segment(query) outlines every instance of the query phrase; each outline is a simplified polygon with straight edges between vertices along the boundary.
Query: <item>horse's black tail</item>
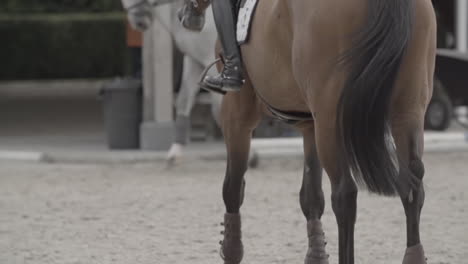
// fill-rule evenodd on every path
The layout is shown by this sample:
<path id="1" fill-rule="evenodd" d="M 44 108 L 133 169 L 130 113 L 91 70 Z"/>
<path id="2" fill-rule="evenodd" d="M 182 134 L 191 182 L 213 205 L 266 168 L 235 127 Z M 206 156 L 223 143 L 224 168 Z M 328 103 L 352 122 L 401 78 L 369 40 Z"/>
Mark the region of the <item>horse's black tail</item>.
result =
<path id="1" fill-rule="evenodd" d="M 390 99 L 408 42 L 411 36 L 413 15 L 413 0 L 368 0 L 368 13 L 366 23 L 358 33 L 352 47 L 342 56 L 342 61 L 349 71 L 349 75 L 344 86 L 337 109 L 337 129 L 338 141 L 343 158 L 345 167 L 350 169 L 357 183 L 365 186 L 372 192 L 384 195 L 397 195 L 397 175 L 398 171 L 394 156 L 394 150 L 390 128 L 389 113 Z"/>

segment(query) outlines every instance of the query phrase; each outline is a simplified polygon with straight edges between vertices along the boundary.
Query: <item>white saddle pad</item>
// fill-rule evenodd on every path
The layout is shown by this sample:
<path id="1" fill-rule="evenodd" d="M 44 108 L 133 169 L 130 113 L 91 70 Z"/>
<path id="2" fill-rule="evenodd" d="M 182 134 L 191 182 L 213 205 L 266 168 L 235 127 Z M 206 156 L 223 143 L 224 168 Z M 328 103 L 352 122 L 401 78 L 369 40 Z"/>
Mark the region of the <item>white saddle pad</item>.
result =
<path id="1" fill-rule="evenodd" d="M 255 12 L 255 9 L 259 0 L 245 0 L 242 5 L 240 9 L 238 17 L 237 30 L 237 40 L 239 44 L 240 45 L 241 45 L 247 42 L 250 30 L 251 23 L 253 16 Z"/>

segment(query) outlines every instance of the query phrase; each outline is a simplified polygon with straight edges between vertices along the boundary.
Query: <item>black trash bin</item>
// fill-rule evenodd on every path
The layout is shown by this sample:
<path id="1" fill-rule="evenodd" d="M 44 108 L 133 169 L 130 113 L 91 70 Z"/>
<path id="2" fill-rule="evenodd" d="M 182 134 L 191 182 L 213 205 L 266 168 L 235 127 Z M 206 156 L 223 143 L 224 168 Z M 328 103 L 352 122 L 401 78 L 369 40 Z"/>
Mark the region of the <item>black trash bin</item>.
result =
<path id="1" fill-rule="evenodd" d="M 107 137 L 107 142 L 110 149 L 139 149 L 139 129 L 142 118 L 142 85 L 141 80 L 132 78 L 127 78 L 125 79 L 117 79 L 104 85 L 100 92 L 100 95 L 103 102 L 103 110 L 105 126 Z"/>

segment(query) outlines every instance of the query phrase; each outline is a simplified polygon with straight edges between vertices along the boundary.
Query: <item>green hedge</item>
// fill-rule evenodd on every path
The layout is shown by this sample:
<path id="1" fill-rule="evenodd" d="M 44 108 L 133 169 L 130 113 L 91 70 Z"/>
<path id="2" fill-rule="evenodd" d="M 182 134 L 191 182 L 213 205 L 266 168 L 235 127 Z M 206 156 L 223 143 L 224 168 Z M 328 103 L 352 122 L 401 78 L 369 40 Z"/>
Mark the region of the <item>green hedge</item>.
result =
<path id="1" fill-rule="evenodd" d="M 118 11 L 122 10 L 121 0 L 0 0 L 0 13 L 34 13 L 69 12 L 105 12 Z"/>
<path id="2" fill-rule="evenodd" d="M 4 16 L 0 17 L 0 80 L 25 79 L 92 78 L 108 77 L 125 74 L 128 57 L 128 50 L 126 46 L 125 23 L 124 15 L 120 13 L 108 13 L 104 14 L 78 14 L 56 15 L 36 15 Z"/>

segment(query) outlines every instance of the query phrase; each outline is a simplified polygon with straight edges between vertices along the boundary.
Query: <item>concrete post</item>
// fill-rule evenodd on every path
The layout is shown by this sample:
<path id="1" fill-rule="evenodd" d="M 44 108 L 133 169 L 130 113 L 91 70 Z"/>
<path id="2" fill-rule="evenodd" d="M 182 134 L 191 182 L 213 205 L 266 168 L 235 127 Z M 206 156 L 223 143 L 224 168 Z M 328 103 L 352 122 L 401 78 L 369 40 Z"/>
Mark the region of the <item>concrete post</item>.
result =
<path id="1" fill-rule="evenodd" d="M 140 144 L 142 149 L 149 150 L 164 150 L 168 149 L 172 141 L 174 127 L 173 122 L 173 67 L 172 56 L 173 42 L 170 34 L 156 18 L 151 28 L 144 33 L 143 49 L 143 122 L 141 126 Z M 167 12 L 163 12 L 165 17 L 159 17 L 167 21 L 171 21 L 169 8 Z M 161 9 L 167 7 L 160 7 Z"/>
<path id="2" fill-rule="evenodd" d="M 457 50 L 461 51 L 462 52 L 467 52 L 468 50 L 468 1 L 466 0 L 457 0 L 456 3 L 455 7 L 456 21 L 456 38 L 457 42 L 456 44 Z"/>

